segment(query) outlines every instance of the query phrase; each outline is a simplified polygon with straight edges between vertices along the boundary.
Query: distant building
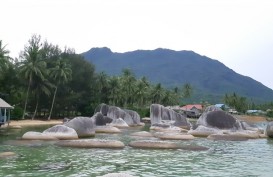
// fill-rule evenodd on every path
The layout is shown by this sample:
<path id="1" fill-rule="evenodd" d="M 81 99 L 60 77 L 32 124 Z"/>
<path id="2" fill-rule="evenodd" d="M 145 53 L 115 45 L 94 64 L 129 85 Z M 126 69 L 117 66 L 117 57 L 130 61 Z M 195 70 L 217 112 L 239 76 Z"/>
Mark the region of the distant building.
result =
<path id="1" fill-rule="evenodd" d="M 220 103 L 221 104 L 215 104 L 215 107 L 221 108 L 223 110 L 229 110 L 230 108 L 230 107 L 224 104 Z"/>
<path id="2" fill-rule="evenodd" d="M 10 118 L 10 109 L 13 109 L 13 107 L 9 105 L 9 104 L 2 99 L 0 97 L 0 126 L 5 124 L 7 121 L 9 124 Z"/>
<path id="3" fill-rule="evenodd" d="M 181 110 L 188 116 L 186 117 L 191 117 L 198 118 L 201 114 L 203 110 L 203 106 L 200 104 L 188 104 L 190 105 L 186 105 L 182 107 L 181 106 Z"/>

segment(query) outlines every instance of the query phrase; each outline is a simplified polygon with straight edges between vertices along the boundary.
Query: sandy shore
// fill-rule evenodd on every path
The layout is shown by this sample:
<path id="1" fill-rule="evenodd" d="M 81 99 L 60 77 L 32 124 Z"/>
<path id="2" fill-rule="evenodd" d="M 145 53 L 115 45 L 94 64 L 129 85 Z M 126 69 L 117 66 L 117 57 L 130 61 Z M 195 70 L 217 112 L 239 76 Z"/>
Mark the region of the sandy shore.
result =
<path id="1" fill-rule="evenodd" d="M 266 117 L 260 116 L 256 116 L 242 115 L 238 115 L 237 117 L 241 120 L 248 122 L 266 122 L 267 121 Z"/>
<path id="2" fill-rule="evenodd" d="M 22 120 L 14 121 L 16 120 L 11 120 L 11 121 L 9 125 L 10 126 L 21 126 L 21 127 L 25 126 L 29 126 L 44 125 L 55 125 L 64 123 L 61 121 L 63 120 L 48 120 L 50 121 L 46 120 L 45 121 L 39 120 Z"/>

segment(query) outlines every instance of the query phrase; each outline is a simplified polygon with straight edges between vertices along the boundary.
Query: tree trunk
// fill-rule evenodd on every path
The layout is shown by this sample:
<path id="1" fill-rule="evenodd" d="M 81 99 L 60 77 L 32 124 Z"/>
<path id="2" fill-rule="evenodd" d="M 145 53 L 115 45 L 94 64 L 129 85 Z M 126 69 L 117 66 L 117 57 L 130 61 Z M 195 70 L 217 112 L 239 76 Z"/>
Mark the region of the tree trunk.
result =
<path id="1" fill-rule="evenodd" d="M 39 98 L 38 96 L 37 101 L 34 113 L 32 117 L 32 119 L 33 121 L 36 115 L 39 102 Z"/>
<path id="2" fill-rule="evenodd" d="M 58 87 L 57 85 L 54 93 L 54 94 L 52 103 L 49 115 L 48 120 L 52 119 L 51 118 L 51 116 L 53 108 L 55 101 L 56 94 L 57 92 Z"/>
<path id="3" fill-rule="evenodd" d="M 22 114 L 22 119 L 25 119 L 25 116 L 27 104 L 28 98 L 30 87 L 31 81 L 31 77 L 30 77 L 28 86 L 26 98 L 24 107 L 23 116 Z"/>

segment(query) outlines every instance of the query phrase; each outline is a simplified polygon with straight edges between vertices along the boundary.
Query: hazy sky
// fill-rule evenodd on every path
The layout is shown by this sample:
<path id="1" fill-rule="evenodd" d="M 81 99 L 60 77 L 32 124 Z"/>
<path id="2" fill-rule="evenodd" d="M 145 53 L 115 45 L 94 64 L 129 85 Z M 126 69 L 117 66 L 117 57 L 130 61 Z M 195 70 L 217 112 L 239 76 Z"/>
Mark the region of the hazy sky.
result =
<path id="1" fill-rule="evenodd" d="M 62 47 L 67 46 L 75 49 L 78 54 L 86 51 L 93 47 L 108 47 L 115 52 L 121 52 L 130 51 L 138 49 L 146 49 L 167 48 L 175 50 L 191 50 L 201 54 L 220 61 L 238 73 L 251 77 L 269 87 L 273 89 L 273 0 L 0 0 L 1 16 L 0 38 L 10 51 L 11 57 L 18 57 L 19 53 L 30 38 L 32 34 L 39 34 L 53 44 L 57 44 Z"/>

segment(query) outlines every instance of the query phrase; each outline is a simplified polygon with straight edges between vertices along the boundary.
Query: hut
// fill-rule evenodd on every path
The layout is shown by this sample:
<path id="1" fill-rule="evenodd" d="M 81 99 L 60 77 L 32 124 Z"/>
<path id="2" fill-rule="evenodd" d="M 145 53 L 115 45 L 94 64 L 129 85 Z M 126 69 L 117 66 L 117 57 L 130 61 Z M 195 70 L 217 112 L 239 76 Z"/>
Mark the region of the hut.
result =
<path id="1" fill-rule="evenodd" d="M 11 106 L 6 102 L 2 99 L 0 97 L 0 126 L 4 125 L 7 121 L 9 124 L 10 118 L 10 110 L 14 108 Z"/>

